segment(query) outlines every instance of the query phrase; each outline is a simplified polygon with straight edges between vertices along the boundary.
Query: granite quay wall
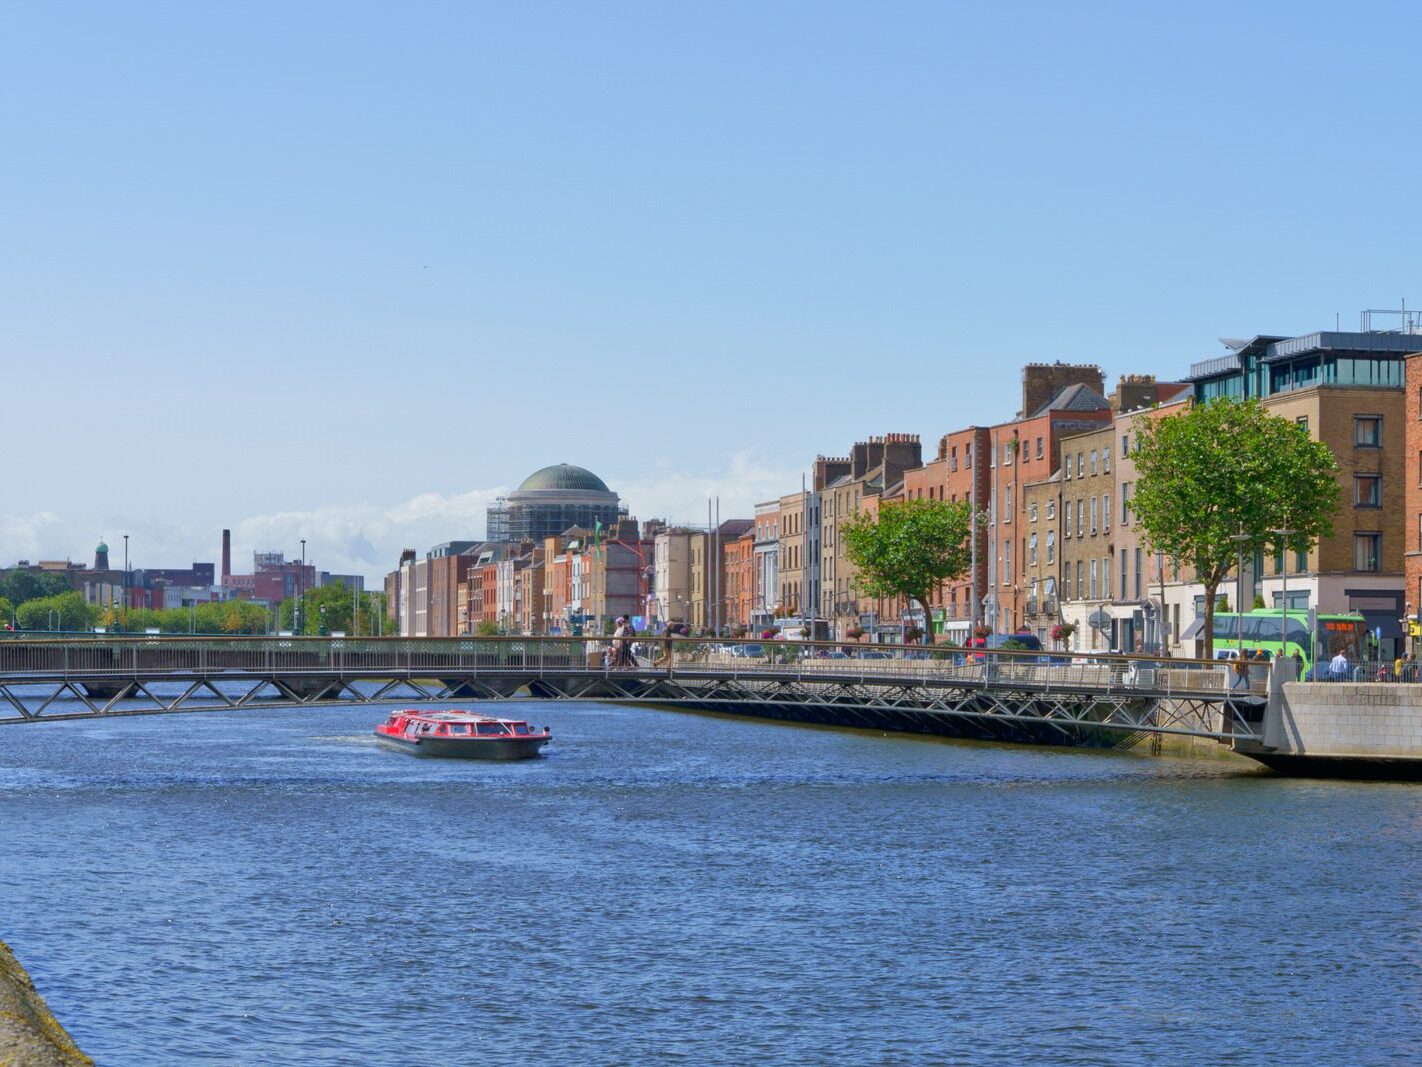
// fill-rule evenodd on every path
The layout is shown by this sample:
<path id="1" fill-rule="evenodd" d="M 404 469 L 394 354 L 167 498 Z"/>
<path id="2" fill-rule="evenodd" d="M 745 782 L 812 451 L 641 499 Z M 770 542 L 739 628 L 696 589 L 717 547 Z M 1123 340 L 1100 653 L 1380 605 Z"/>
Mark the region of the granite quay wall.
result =
<path id="1" fill-rule="evenodd" d="M 51 1013 L 25 970 L 5 944 L 0 941 L 0 1067 L 93 1067 L 93 1061 L 81 1052 Z"/>

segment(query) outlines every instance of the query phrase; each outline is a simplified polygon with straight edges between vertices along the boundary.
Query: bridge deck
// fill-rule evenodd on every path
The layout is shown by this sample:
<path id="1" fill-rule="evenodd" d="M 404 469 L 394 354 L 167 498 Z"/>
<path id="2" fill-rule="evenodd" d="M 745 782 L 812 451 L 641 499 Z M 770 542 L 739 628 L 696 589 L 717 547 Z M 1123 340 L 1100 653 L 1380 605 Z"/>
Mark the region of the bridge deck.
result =
<path id="1" fill-rule="evenodd" d="M 375 639 L 215 639 L 108 637 L 0 643 L 0 722 L 303 704 L 481 699 L 573 699 L 648 702 L 901 729 L 946 721 L 1039 728 L 1051 738 L 1087 729 L 1147 733 L 1182 733 L 1224 740 L 1252 736 L 1268 680 L 1261 669 L 1245 681 L 1226 664 L 1119 657 L 1075 657 L 993 651 L 986 654 L 899 647 L 874 648 L 872 658 L 845 656 L 842 645 L 764 642 L 677 642 L 644 647 L 631 667 L 609 667 L 605 640 L 557 638 Z"/>

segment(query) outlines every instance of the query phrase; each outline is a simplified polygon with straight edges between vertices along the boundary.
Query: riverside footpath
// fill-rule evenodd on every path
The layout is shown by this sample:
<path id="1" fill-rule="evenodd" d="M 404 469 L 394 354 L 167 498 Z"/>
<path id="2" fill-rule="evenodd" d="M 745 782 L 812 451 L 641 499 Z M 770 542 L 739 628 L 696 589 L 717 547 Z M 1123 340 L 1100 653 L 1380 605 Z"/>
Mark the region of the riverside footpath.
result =
<path id="1" fill-rule="evenodd" d="M 0 941 L 0 1067 L 93 1067 L 93 1061 L 81 1052 L 49 1010 L 27 973 L 6 944 Z"/>

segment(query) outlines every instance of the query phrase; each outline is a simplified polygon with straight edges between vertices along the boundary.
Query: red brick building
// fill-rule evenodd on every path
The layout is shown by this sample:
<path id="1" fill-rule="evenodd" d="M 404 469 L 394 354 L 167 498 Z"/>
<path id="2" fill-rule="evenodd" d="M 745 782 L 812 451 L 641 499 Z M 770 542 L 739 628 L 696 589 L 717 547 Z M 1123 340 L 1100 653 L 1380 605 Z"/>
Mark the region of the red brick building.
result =
<path id="1" fill-rule="evenodd" d="M 1422 593 L 1422 353 L 1406 356 L 1404 382 L 1405 406 L 1405 470 L 1404 481 L 1405 493 L 1401 532 L 1404 556 L 1406 615 L 1408 622 L 1408 648 L 1415 653 L 1422 652 Z"/>

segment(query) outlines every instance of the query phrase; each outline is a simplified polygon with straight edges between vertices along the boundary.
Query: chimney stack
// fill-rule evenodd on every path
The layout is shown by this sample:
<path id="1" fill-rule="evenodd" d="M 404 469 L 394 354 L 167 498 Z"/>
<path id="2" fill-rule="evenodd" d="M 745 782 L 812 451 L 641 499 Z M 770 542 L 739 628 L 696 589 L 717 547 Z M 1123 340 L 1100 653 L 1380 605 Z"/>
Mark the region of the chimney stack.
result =
<path id="1" fill-rule="evenodd" d="M 229 529 L 223 529 L 222 534 L 221 573 L 221 583 L 223 587 L 227 586 L 231 573 L 231 542 Z"/>

